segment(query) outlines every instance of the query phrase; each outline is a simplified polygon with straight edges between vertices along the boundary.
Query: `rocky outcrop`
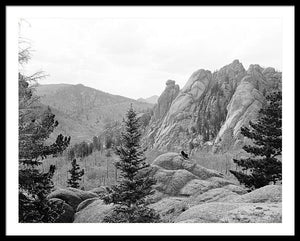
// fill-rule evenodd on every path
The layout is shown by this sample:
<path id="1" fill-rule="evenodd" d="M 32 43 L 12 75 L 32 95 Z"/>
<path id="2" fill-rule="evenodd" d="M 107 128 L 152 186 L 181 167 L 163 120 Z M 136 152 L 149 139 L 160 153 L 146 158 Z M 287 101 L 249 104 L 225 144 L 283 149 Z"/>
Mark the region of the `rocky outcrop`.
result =
<path id="1" fill-rule="evenodd" d="M 166 86 L 165 89 L 158 99 L 157 104 L 154 109 L 154 113 L 153 120 L 156 121 L 161 120 L 169 110 L 170 107 L 173 101 L 177 96 L 179 92 L 179 85 L 176 85 L 174 80 L 169 80 L 166 82 Z"/>
<path id="2" fill-rule="evenodd" d="M 253 191 L 249 193 L 239 190 L 239 193 L 232 191 L 237 189 L 230 185 L 219 188 L 211 189 L 203 193 L 196 193 L 187 199 L 184 203 L 190 208 L 183 212 L 174 219 L 174 222 L 251 222 L 255 223 L 259 222 L 266 223 L 272 222 L 273 223 L 281 222 L 282 216 L 282 209 L 281 204 L 282 200 L 281 185 L 269 185 Z M 240 193 L 246 193 L 241 195 Z"/>
<path id="3" fill-rule="evenodd" d="M 214 203 L 208 203 L 200 205 L 197 205 L 190 208 L 186 211 L 181 213 L 174 221 L 175 222 L 180 222 L 178 223 L 184 222 L 205 223 L 215 223 L 219 222 L 219 220 L 225 216 L 226 212 L 227 212 L 240 207 L 243 204 L 233 203 L 224 203 L 220 202 L 220 203 L 216 202 L 216 203 L 212 202 Z"/>
<path id="4" fill-rule="evenodd" d="M 216 172 L 205 168 L 200 175 L 193 171 L 202 168 L 197 164 L 195 160 L 186 160 L 176 153 L 166 153 L 156 158 L 150 168 L 153 170 L 147 172 L 157 179 L 156 190 L 163 194 L 151 206 L 160 213 L 163 222 L 236 222 L 245 210 L 252 210 L 258 206 L 270 203 L 276 204 L 274 207 L 265 205 L 263 210 L 260 210 L 260 216 L 256 218 L 252 214 L 248 216 L 248 222 L 278 222 L 281 218 L 281 185 L 269 185 L 251 192 L 250 193 L 236 182 L 228 179 Z M 241 222 L 246 222 L 246 214 Z M 240 208 L 245 206 L 245 209 Z"/>
<path id="5" fill-rule="evenodd" d="M 265 98 L 263 95 L 263 91 L 268 87 L 268 83 L 265 77 L 263 76 L 261 67 L 257 65 L 251 65 L 247 71 L 247 75 L 243 78 L 241 82 L 237 88 L 230 102 L 227 107 L 228 111 L 226 119 L 219 132 L 214 142 L 216 151 L 219 148 L 227 150 L 231 145 L 235 148 L 239 148 L 243 140 L 243 136 L 240 135 L 240 130 L 242 126 L 249 123 L 250 120 L 254 120 L 257 116 L 259 111 L 262 107 L 265 102 Z"/>
<path id="6" fill-rule="evenodd" d="M 87 199 L 92 198 L 98 197 L 98 195 L 92 192 L 86 191 L 81 190 L 73 188 L 69 188 L 65 189 L 58 189 L 48 195 L 48 199 L 56 198 L 60 199 L 64 201 L 68 204 L 75 210 L 76 210 L 77 206 L 83 201 Z"/>
<path id="7" fill-rule="evenodd" d="M 216 152 L 222 152 L 232 149 L 239 149 L 245 140 L 240 133 L 240 127 L 248 125 L 249 121 L 257 118 L 258 112 L 265 102 L 265 95 L 272 89 L 281 89 L 281 73 L 272 68 L 263 68 L 258 65 L 250 65 L 247 72 L 238 60 L 234 60 L 231 64 L 225 66 L 219 70 L 212 73 L 210 71 L 202 69 L 194 72 L 188 80 L 184 87 L 180 90 L 175 99 L 166 102 L 167 108 L 157 109 L 148 128 L 145 135 L 145 139 L 148 139 L 147 145 L 162 151 L 179 151 L 183 149 L 188 152 L 199 149 L 212 150 Z M 164 100 L 167 95 L 166 89 L 160 99 L 159 106 L 163 106 Z"/>
<path id="8" fill-rule="evenodd" d="M 202 167 L 197 164 L 195 160 L 186 160 L 176 153 L 165 153 L 155 159 L 152 165 L 139 174 L 146 175 L 154 177 L 158 183 L 154 186 L 155 192 L 148 200 L 151 201 L 150 207 L 154 209 L 160 214 L 161 222 L 172 222 L 185 223 L 192 222 L 196 223 L 241 222 L 281 222 L 281 185 L 269 185 L 248 193 L 246 189 L 216 172 Z M 74 222 L 95 222 L 103 222 L 103 218 L 111 213 L 113 205 L 106 205 L 98 198 L 91 198 L 84 201 L 78 205 L 75 215 Z"/>
<path id="9" fill-rule="evenodd" d="M 177 170 L 182 169 L 187 170 L 187 171 L 204 180 L 211 177 L 223 177 L 223 174 L 219 172 L 209 169 L 205 168 L 200 165 L 196 164 L 195 160 L 189 159 L 187 160 L 182 157 L 179 153 L 166 153 L 161 155 L 154 160 L 152 164 L 168 170 Z"/>
<path id="10" fill-rule="evenodd" d="M 281 185 L 268 185 L 263 187 L 262 187 L 244 195 L 233 198 L 230 202 L 234 202 L 253 203 L 275 203 L 282 202 L 282 190 Z"/>
<path id="11" fill-rule="evenodd" d="M 182 197 L 167 197 L 155 203 L 150 205 L 149 207 L 154 209 L 160 214 L 161 220 L 162 222 L 166 222 L 167 223 L 171 222 L 179 215 L 183 212 L 188 209 L 188 206 L 186 202 L 185 203 L 186 198 Z"/>
<path id="12" fill-rule="evenodd" d="M 61 199 L 57 198 L 53 198 L 49 199 L 49 202 L 54 204 L 62 208 L 63 212 L 60 216 L 56 222 L 59 223 L 72 223 L 74 219 L 75 210 L 74 209 L 71 205 L 67 204 L 66 202 Z"/>
<path id="13" fill-rule="evenodd" d="M 179 215 L 174 221 L 180 223 L 280 223 L 282 220 L 281 203 L 270 204 L 262 203 L 233 203 L 215 202 L 202 204 L 194 206 Z"/>
<path id="14" fill-rule="evenodd" d="M 105 205 L 102 200 L 96 200 L 86 207 L 82 209 L 78 212 L 76 212 L 74 219 L 74 223 L 99 223 L 103 222 L 103 218 L 111 212 L 113 207 L 112 205 Z"/>
<path id="15" fill-rule="evenodd" d="M 161 125 L 163 120 L 165 116 L 168 112 L 172 103 L 177 96 L 179 92 L 180 87 L 176 84 L 174 80 L 167 80 L 165 89 L 162 94 L 158 97 L 157 103 L 154 107 L 153 111 L 153 115 L 144 136 L 145 137 L 143 141 L 144 143 L 147 147 L 152 146 L 155 141 L 155 138 L 157 135 L 158 128 L 157 127 Z"/>
<path id="16" fill-rule="evenodd" d="M 58 222 L 62 223 L 66 223 L 73 222 L 74 218 L 74 215 L 77 209 L 77 207 L 81 205 L 81 208 L 83 205 L 87 206 L 87 203 L 83 204 L 80 204 L 86 200 L 94 199 L 98 199 L 99 198 L 97 194 L 89 191 L 85 191 L 68 187 L 70 188 L 64 189 L 57 189 L 51 193 L 47 197 L 50 202 L 54 202 L 55 204 L 62 205 L 63 212 L 58 221 Z"/>
<path id="17" fill-rule="evenodd" d="M 93 198 L 91 198 L 87 199 L 80 203 L 77 207 L 76 212 L 78 212 L 85 208 L 89 205 L 95 201 L 99 200 L 99 198 L 97 197 Z"/>
<path id="18" fill-rule="evenodd" d="M 214 188 L 202 193 L 198 194 L 198 193 L 193 194 L 187 201 L 190 207 L 191 206 L 197 205 L 202 203 L 215 202 L 223 202 L 231 199 L 239 195 L 227 189 L 223 188 Z"/>
<path id="19" fill-rule="evenodd" d="M 157 184 L 155 185 L 155 189 L 161 193 L 173 196 L 178 194 L 187 195 L 187 190 L 191 188 L 189 183 L 193 180 L 203 180 L 215 177 L 223 179 L 223 174 L 216 171 L 205 168 L 197 164 L 195 160 L 187 160 L 183 158 L 180 154 L 176 153 L 165 153 L 156 158 L 148 169 L 143 171 L 142 175 L 151 175 L 157 180 Z"/>
<path id="20" fill-rule="evenodd" d="M 242 206 L 238 208 L 231 210 L 225 214 L 227 215 L 222 218 L 221 218 L 219 222 L 224 223 L 281 223 L 282 221 L 282 214 L 281 209 L 282 211 L 281 203 L 270 204 L 264 203 L 260 203 L 258 204 L 254 204 Z"/>

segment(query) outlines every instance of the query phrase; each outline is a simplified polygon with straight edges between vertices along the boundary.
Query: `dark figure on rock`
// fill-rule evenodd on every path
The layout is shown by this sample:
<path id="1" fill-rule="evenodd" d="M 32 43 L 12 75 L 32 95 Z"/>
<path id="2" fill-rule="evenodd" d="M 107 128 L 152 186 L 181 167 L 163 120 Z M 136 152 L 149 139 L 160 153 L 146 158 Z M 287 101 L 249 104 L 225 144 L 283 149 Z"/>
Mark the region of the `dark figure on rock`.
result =
<path id="1" fill-rule="evenodd" d="M 181 154 L 184 159 L 189 159 L 188 156 L 188 154 L 183 151 L 181 151 Z"/>

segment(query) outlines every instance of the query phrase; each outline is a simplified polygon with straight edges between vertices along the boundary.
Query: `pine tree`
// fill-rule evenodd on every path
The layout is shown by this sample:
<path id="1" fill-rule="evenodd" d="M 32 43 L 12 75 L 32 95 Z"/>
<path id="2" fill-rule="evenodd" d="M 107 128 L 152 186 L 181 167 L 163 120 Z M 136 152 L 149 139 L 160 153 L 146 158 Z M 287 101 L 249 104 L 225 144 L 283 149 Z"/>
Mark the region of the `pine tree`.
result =
<path id="1" fill-rule="evenodd" d="M 32 102 L 25 108 L 20 101 L 19 118 L 19 222 L 55 222 L 62 210 L 54 204 L 49 203 L 46 196 L 52 191 L 53 187 L 52 178 L 55 170 L 55 166 L 50 166 L 50 170 L 46 173 L 42 172 L 39 168 L 45 158 L 49 156 L 54 156 L 63 152 L 70 143 L 70 137 L 65 137 L 60 134 L 54 143 L 47 145 L 45 142 L 58 124 L 55 120 L 55 115 L 51 113 L 51 109 L 44 110 L 34 102 Z M 28 88 L 27 84 L 21 82 L 27 82 L 21 78 L 18 83 L 25 88 L 24 93 L 31 93 Z"/>
<path id="2" fill-rule="evenodd" d="M 84 174 L 84 169 L 81 169 L 80 171 L 80 166 L 76 163 L 76 159 L 73 159 L 72 164 L 71 162 L 72 168 L 68 171 L 71 175 L 72 176 L 68 179 L 67 184 L 68 182 L 68 187 L 76 188 L 78 189 L 80 187 L 79 182 Z"/>
<path id="3" fill-rule="evenodd" d="M 18 80 L 19 82 L 19 222 L 56 222 L 62 212 L 61 207 L 48 201 L 47 197 L 53 188 L 52 178 L 55 170 L 55 166 L 51 165 L 48 172 L 42 172 L 39 167 L 47 156 L 61 154 L 69 144 L 71 138 L 59 135 L 54 143 L 46 145 L 46 141 L 59 123 L 55 119 L 55 115 L 51 112 L 50 108 L 45 108 L 39 103 L 38 99 L 33 92 L 34 88 L 30 85 L 39 79 L 45 77 L 41 71 L 29 76 L 24 74 L 19 70 Z M 21 67 L 28 62 L 30 58 L 30 48 L 21 41 L 19 47 L 19 63 Z"/>
<path id="4" fill-rule="evenodd" d="M 239 181 L 247 187 L 252 189 L 261 187 L 269 184 L 273 182 L 274 184 L 282 179 L 282 164 L 278 157 L 282 151 L 282 118 L 281 95 L 281 91 L 274 91 L 266 97 L 267 103 L 259 112 L 259 118 L 255 123 L 250 120 L 250 128 L 246 127 L 241 127 L 241 132 L 244 136 L 253 140 L 253 145 L 245 145 L 243 148 L 246 152 L 251 154 L 251 156 L 247 158 L 243 158 L 239 160 L 234 159 L 234 163 L 241 167 L 243 172 L 231 170 L 230 171 Z"/>
<path id="5" fill-rule="evenodd" d="M 141 171 L 150 166 L 145 160 L 144 154 L 140 144 L 140 139 L 141 135 L 140 130 L 140 123 L 135 112 L 131 106 L 126 115 L 126 120 L 124 120 L 124 129 L 121 134 L 121 143 L 116 149 L 116 154 L 120 156 L 120 160 L 116 162 L 116 168 L 120 170 L 121 179 L 119 180 L 118 184 L 109 189 L 109 194 L 108 194 L 102 198 L 106 204 L 113 203 L 114 207 L 112 214 L 104 218 L 104 222 L 123 223 L 144 223 L 159 222 L 159 215 L 152 209 L 148 207 L 149 203 L 146 197 L 154 193 L 153 186 L 156 182 L 153 178 L 145 175 L 141 175 Z"/>

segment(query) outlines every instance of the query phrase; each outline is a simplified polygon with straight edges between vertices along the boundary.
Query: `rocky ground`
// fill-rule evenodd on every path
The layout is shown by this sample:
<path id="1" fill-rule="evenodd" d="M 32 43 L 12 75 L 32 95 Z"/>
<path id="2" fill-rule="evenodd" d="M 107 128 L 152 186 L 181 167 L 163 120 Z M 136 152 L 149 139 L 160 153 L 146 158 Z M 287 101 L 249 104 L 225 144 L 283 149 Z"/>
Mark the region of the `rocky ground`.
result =
<path id="1" fill-rule="evenodd" d="M 270 185 L 248 192 L 241 186 L 237 183 L 227 179 L 222 173 L 202 167 L 193 160 L 185 160 L 177 153 L 166 153 L 156 158 L 149 168 L 142 173 L 153 176 L 157 181 L 155 188 L 156 192 L 151 198 L 152 202 L 151 207 L 158 211 L 161 216 L 162 222 L 171 223 L 280 223 L 282 219 L 281 205 L 282 199 L 281 185 Z M 72 188 L 64 189 L 58 189 L 51 193 L 48 198 L 52 201 L 63 203 L 65 211 L 59 222 L 92 223 L 102 222 L 104 216 L 108 215 L 112 209 L 112 205 L 105 205 L 100 198 L 101 194 L 106 191 L 104 187 L 100 187 L 89 191 L 84 191 Z"/>

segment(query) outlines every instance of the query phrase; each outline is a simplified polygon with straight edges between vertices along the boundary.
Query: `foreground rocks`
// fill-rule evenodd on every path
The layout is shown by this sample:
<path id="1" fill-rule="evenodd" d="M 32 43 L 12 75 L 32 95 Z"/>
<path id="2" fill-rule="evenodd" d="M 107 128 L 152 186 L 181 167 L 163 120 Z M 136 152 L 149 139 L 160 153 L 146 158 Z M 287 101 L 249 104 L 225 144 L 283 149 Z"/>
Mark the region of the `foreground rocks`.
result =
<path id="1" fill-rule="evenodd" d="M 227 179 L 220 173 L 201 167 L 193 160 L 184 160 L 178 153 L 167 153 L 158 157 L 148 169 L 143 171 L 143 175 L 147 174 L 156 178 L 155 193 L 149 200 L 152 200 L 150 207 L 154 209 L 160 214 L 162 222 L 169 223 L 242 223 L 246 222 L 253 223 L 276 223 L 281 222 L 282 217 L 281 210 L 281 185 L 269 185 L 248 193 L 247 190 L 233 181 Z M 86 192 L 79 190 L 81 197 L 88 197 L 77 205 L 74 214 L 73 222 L 80 223 L 94 223 L 103 222 L 103 218 L 111 212 L 113 207 L 112 205 L 105 205 L 101 199 L 92 192 Z M 56 197 L 60 193 L 60 198 L 74 204 L 74 200 L 70 198 L 69 191 L 67 192 L 56 192 Z M 103 194 L 105 188 L 98 188 L 93 191 Z M 62 193 L 67 193 L 66 197 L 63 197 Z M 75 191 L 73 193 L 77 195 Z"/>
<path id="2" fill-rule="evenodd" d="M 281 203 L 275 203 L 271 204 L 263 203 L 235 203 L 213 202 L 194 206 L 179 215 L 174 221 L 180 223 L 280 223 L 282 220 L 281 207 Z"/>
<path id="3" fill-rule="evenodd" d="M 94 200 L 96 201 L 92 202 L 83 209 L 76 213 L 74 219 L 74 223 L 99 223 L 103 222 L 103 218 L 111 212 L 113 207 L 112 205 L 105 205 L 102 200 Z"/>
<path id="4" fill-rule="evenodd" d="M 73 188 L 68 188 L 66 189 L 58 189 L 48 195 L 47 199 L 48 198 L 50 202 L 53 202 L 57 204 L 62 204 L 64 212 L 61 216 L 58 222 L 65 223 L 73 222 L 75 213 L 79 204 L 88 199 L 94 198 L 98 198 L 99 196 L 95 193 L 89 191 L 85 191 Z"/>

